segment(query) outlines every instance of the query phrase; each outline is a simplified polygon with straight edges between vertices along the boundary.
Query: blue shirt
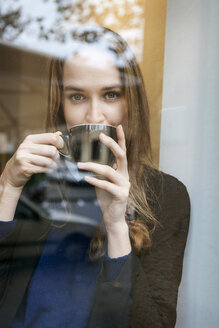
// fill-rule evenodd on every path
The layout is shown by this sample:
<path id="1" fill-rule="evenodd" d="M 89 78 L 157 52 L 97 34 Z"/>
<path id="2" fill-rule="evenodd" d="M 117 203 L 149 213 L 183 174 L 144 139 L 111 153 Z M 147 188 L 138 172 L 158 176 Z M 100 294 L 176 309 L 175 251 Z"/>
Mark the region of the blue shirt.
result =
<path id="1" fill-rule="evenodd" d="M 14 320 L 11 328 L 54 328 L 59 327 L 70 328 L 82 328 L 86 327 L 92 307 L 96 284 L 96 280 L 100 269 L 100 262 L 92 262 L 88 255 L 88 249 L 91 238 L 83 234 L 75 232 L 73 224 L 68 223 L 64 228 L 52 227 L 47 237 L 42 254 L 33 275 L 24 299 Z M 109 263 L 109 273 L 108 277 L 110 281 L 114 280 L 119 273 L 122 266 L 128 255 L 117 259 L 111 259 L 106 256 L 106 258 Z M 10 231 L 13 229 L 14 223 L 3 223 L 3 225 L 8 226 Z"/>

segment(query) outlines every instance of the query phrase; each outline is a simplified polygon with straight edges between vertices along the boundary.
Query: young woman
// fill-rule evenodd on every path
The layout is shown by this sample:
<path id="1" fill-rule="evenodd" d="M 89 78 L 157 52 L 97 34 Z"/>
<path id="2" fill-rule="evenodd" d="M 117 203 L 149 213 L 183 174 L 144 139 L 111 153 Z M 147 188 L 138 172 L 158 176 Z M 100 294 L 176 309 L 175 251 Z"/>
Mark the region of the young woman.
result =
<path id="1" fill-rule="evenodd" d="M 72 48 L 64 58 L 56 58 L 51 61 L 50 72 L 49 104 L 47 118 L 47 131 L 54 131 L 27 137 L 7 164 L 1 176 L 0 206 L 0 221 L 12 221 L 21 193 L 26 183 L 33 175 L 46 172 L 59 165 L 59 150 L 65 145 L 60 135 L 74 125 L 91 123 L 112 125 L 117 127 L 118 143 L 101 133 L 100 139 L 114 154 L 116 161 L 114 167 L 93 163 L 76 163 L 80 169 L 103 175 L 105 180 L 87 176 L 85 180 L 95 188 L 102 213 L 101 227 L 85 247 L 85 253 L 76 261 L 73 255 L 65 273 L 65 263 L 61 247 L 53 260 L 45 257 L 51 237 L 54 232 L 49 221 L 42 218 L 37 222 L 32 220 L 17 221 L 10 234 L 2 240 L 0 250 L 2 279 L 0 285 L 0 295 L 1 299 L 0 312 L 5 327 L 113 327 L 174 327 L 176 318 L 176 305 L 178 289 L 181 278 L 183 256 L 188 230 L 190 208 L 188 195 L 185 186 L 175 178 L 158 171 L 152 167 L 149 125 L 149 113 L 143 80 L 136 60 L 125 41 L 117 34 L 110 30 L 100 27 L 83 27 L 75 30 L 73 34 Z M 130 207 L 135 208 L 135 216 L 130 219 Z M 55 231 L 57 239 L 61 242 L 61 232 Z M 55 270 L 48 271 L 52 260 Z M 78 283 L 78 275 L 83 278 L 82 283 Z M 94 262 L 85 254 L 89 253 Z"/>

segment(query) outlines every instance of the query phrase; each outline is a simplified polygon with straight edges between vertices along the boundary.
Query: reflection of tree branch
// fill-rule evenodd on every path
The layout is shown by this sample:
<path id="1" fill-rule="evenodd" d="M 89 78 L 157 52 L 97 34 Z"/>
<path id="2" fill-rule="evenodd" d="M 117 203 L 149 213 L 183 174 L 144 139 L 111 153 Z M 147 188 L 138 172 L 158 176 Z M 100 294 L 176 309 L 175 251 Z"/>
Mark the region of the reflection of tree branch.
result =
<path id="1" fill-rule="evenodd" d="M 121 33 L 121 31 L 140 30 L 144 20 L 143 0 L 110 0 L 112 1 L 99 0 L 97 5 L 97 0 L 73 0 L 53 0 L 54 9 L 55 13 L 51 16 L 55 18 L 50 19 L 50 15 L 46 16 L 44 12 L 39 15 L 35 15 L 33 10 L 29 17 L 25 17 L 24 11 L 21 9 L 25 8 L 25 1 L 18 10 L 12 10 L 8 6 L 8 12 L 2 16 L 0 23 L 0 38 L 10 41 L 14 41 L 21 34 L 24 32 L 28 33 L 27 26 L 29 25 L 32 29 L 33 39 L 39 39 L 63 43 L 71 38 L 72 27 L 78 24 L 97 23 L 95 24 L 103 25 Z M 141 39 L 141 31 L 140 34 L 140 38 L 135 36 L 131 33 L 127 40 L 130 43 L 136 46 Z M 40 0 L 38 5 L 42 6 L 46 5 L 47 0 Z M 12 4 L 12 0 L 7 0 L 7 5 Z M 2 11 L 0 7 L 0 16 Z"/>
<path id="2" fill-rule="evenodd" d="M 7 40 L 10 41 L 12 41 L 19 35 L 23 32 L 25 27 L 30 23 L 30 20 L 28 19 L 22 22 L 21 19 L 21 8 L 18 9 L 13 11 L 10 11 L 5 14 L 2 14 L 0 8 L 0 18 L 1 16 L 0 25 L 0 38 L 3 39 L 3 36 L 6 34 L 10 34 L 12 31 L 13 33 L 14 34 L 10 37 L 11 36 L 7 36 Z"/>

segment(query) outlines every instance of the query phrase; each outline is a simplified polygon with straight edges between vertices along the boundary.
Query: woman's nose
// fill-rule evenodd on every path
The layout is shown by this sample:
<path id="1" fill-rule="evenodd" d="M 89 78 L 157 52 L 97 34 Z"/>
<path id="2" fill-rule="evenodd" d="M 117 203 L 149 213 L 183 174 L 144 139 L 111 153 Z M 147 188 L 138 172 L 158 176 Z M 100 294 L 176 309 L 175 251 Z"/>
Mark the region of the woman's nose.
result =
<path id="1" fill-rule="evenodd" d="M 98 124 L 104 123 L 104 117 L 103 110 L 102 106 L 103 106 L 99 100 L 95 98 L 94 98 L 90 100 L 87 111 L 86 115 L 86 119 L 87 123 L 91 123 Z"/>

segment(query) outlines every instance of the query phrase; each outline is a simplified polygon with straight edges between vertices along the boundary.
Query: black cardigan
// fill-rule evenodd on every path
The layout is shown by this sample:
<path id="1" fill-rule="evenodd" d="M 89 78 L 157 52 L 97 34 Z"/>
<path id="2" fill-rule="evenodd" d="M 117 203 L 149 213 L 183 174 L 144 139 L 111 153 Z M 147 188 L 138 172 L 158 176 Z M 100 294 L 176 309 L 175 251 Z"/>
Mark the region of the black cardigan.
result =
<path id="1" fill-rule="evenodd" d="M 181 280 L 183 257 L 188 231 L 190 211 L 189 197 L 185 186 L 178 180 L 172 176 L 155 171 L 149 180 L 152 191 L 147 195 L 148 201 L 158 220 L 160 225 L 153 234 L 151 247 L 137 254 L 133 252 L 122 268 L 118 277 L 112 282 L 107 282 L 107 262 L 102 258 L 102 269 L 98 276 L 96 292 L 90 317 L 87 328 L 112 328 L 129 327 L 138 328 L 142 327 L 153 328 L 169 328 L 174 327 L 176 319 L 176 307 L 178 287 Z M 37 221 L 31 220 L 19 220 L 14 230 L 10 235 L 0 242 L 0 319 L 2 328 L 9 328 L 14 318 L 27 289 L 32 275 L 42 252 L 44 243 L 52 221 L 41 219 Z"/>

